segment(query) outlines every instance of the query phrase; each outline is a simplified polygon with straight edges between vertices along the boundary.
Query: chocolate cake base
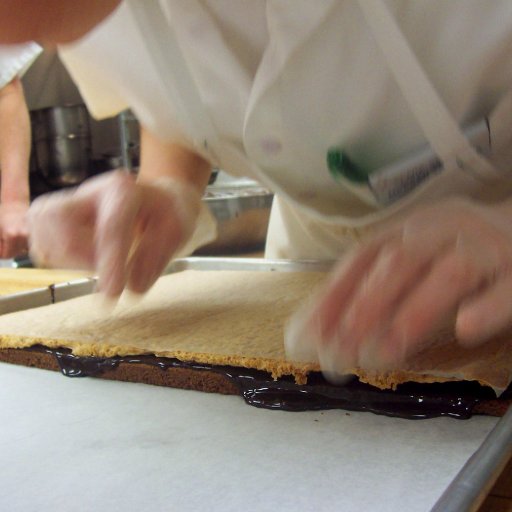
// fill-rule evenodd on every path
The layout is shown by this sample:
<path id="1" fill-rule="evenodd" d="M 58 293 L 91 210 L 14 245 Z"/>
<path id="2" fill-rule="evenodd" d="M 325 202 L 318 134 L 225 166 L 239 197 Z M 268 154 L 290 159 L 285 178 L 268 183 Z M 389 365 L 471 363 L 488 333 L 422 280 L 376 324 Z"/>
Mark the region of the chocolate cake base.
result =
<path id="1" fill-rule="evenodd" d="M 296 385 L 292 378 L 273 380 L 268 372 L 227 366 L 217 366 L 185 362 L 175 359 L 158 357 L 149 355 L 105 358 L 74 356 L 69 349 L 52 349 L 42 346 L 34 346 L 27 349 L 0 349 L 0 361 L 20 365 L 58 371 L 69 377 L 92 377 L 232 395 L 241 395 L 248 404 L 258 407 L 294 411 L 334 409 L 358 410 L 411 419 L 418 419 L 445 416 L 464 419 L 476 414 L 502 416 L 512 402 L 512 386 L 498 399 L 492 390 L 475 382 L 453 382 L 438 384 L 428 384 L 410 383 L 399 385 L 396 391 L 381 390 L 355 379 L 342 386 L 336 386 L 329 383 L 318 373 L 310 374 L 306 385 Z"/>
<path id="2" fill-rule="evenodd" d="M 226 376 L 219 373 L 177 367 L 169 368 L 165 371 L 156 365 L 122 361 L 114 365 L 103 364 L 106 359 L 76 357 L 70 355 L 69 351 L 65 349 L 59 351 L 48 349 L 44 347 L 34 347 L 25 349 L 0 349 L 0 361 L 8 363 L 61 372 L 68 377 L 96 377 L 104 379 L 138 383 L 224 394 L 237 395 L 239 391 L 238 387 Z"/>

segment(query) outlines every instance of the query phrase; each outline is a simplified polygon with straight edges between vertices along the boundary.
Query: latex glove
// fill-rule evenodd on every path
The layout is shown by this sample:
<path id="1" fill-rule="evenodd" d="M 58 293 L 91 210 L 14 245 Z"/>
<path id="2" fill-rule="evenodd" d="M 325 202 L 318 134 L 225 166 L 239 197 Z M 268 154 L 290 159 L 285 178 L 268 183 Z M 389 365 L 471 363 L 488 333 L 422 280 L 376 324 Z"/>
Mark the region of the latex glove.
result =
<path id="1" fill-rule="evenodd" d="M 28 247 L 28 231 L 26 219 L 26 215 L 30 204 L 23 202 L 5 202 L 0 205 L 0 258 L 12 258 L 27 253 Z"/>
<path id="2" fill-rule="evenodd" d="M 408 357 L 420 350 L 441 330 L 448 328 L 454 329 L 459 343 L 465 346 L 474 346 L 512 326 L 512 208 L 510 204 L 488 207 L 459 198 L 419 210 L 403 222 L 391 225 L 375 238 L 353 252 L 339 264 L 326 286 L 291 319 L 285 338 L 288 357 L 295 360 L 318 360 L 325 373 L 333 379 L 356 366 L 377 370 L 398 367 Z"/>
<path id="3" fill-rule="evenodd" d="M 195 187 L 165 177 L 150 183 L 137 183 L 132 176 L 122 171 L 112 171 L 91 179 L 72 191 L 61 191 L 43 196 L 34 201 L 29 211 L 30 253 L 37 265 L 44 266 L 93 270 L 98 274 L 98 288 L 107 295 L 114 298 L 120 295 L 125 287 L 136 293 L 145 293 L 160 275 L 171 257 L 192 233 L 201 203 L 201 196 Z"/>

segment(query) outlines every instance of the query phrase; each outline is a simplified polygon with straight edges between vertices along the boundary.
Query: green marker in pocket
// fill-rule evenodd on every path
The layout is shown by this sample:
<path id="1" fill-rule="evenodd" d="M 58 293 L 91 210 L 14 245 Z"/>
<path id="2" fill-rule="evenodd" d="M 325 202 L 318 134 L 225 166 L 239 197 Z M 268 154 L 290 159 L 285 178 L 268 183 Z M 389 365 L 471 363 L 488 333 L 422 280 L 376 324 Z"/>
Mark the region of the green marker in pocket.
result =
<path id="1" fill-rule="evenodd" d="M 350 182 L 363 184 L 368 182 L 368 174 L 359 167 L 355 165 L 345 152 L 338 147 L 331 147 L 327 153 L 327 166 L 332 177 L 337 181 L 342 181 L 342 177 L 349 180 Z"/>
<path id="2" fill-rule="evenodd" d="M 361 197 L 373 197 L 373 201 L 381 205 L 389 205 L 404 197 L 425 181 L 443 170 L 442 163 L 430 147 L 424 149 L 412 155 L 370 172 L 366 172 L 349 158 L 346 152 L 339 147 L 332 147 L 327 150 L 326 163 L 330 174 L 336 181 L 344 184 Z M 491 135 L 488 120 L 484 119 L 470 126 L 464 133 L 477 151 L 484 155 L 491 154 Z M 460 172 L 468 172 L 461 168 Z"/>

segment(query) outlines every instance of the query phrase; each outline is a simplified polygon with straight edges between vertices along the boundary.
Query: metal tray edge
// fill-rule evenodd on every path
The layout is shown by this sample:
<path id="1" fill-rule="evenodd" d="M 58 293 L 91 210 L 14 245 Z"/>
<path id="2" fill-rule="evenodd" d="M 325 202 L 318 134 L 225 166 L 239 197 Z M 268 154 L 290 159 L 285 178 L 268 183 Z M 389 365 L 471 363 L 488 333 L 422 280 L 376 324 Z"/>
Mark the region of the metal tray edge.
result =
<path id="1" fill-rule="evenodd" d="M 276 259 L 233 257 L 188 257 L 174 260 L 167 268 L 164 274 L 168 274 L 188 270 L 227 270 L 250 271 L 328 271 L 332 268 L 334 261 L 324 260 L 298 260 Z"/>
<path id="2" fill-rule="evenodd" d="M 480 446 L 469 459 L 449 485 L 431 510 L 431 512 L 470 512 L 477 511 L 508 462 L 512 454 L 512 406 L 507 412 L 497 423 Z"/>
<path id="3" fill-rule="evenodd" d="M 47 288 L 37 288 L 32 290 L 19 292 L 8 295 L 0 296 L 0 315 L 24 310 L 37 307 L 48 305 L 52 303 L 52 294 L 50 288 L 46 287 Z"/>
<path id="4" fill-rule="evenodd" d="M 203 257 L 189 257 L 173 260 L 164 271 L 163 276 L 187 270 L 196 270 L 211 271 L 215 270 L 228 271 L 328 271 L 335 262 L 319 260 L 272 260 L 261 258 Z M 54 284 L 48 287 L 26 291 L 0 297 L 0 314 L 8 313 L 51 304 L 94 293 L 97 282 L 97 277 L 90 277 Z"/>

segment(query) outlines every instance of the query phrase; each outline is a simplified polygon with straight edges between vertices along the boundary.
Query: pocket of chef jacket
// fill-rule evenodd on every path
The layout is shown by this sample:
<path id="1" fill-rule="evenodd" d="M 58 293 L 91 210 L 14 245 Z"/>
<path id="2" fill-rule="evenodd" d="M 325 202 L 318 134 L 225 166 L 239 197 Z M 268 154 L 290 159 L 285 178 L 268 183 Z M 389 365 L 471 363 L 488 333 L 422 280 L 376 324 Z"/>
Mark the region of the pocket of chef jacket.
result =
<path id="1" fill-rule="evenodd" d="M 467 171 L 454 165 L 450 168 L 446 168 L 420 185 L 406 196 L 386 208 L 386 217 L 406 213 L 407 211 L 423 204 L 428 204 L 452 197 L 465 197 L 477 200 L 485 204 L 493 204 L 504 200 L 512 194 L 512 175 L 507 179 L 486 182 Z"/>
<path id="2" fill-rule="evenodd" d="M 430 176 L 411 191 L 407 195 L 386 207 L 386 217 L 424 203 L 430 203 L 451 197 L 458 196 L 469 197 L 487 204 L 494 204 L 512 196 L 512 90 L 501 101 L 490 117 L 491 151 L 486 157 L 501 174 L 500 178 L 492 177 L 488 179 L 483 178 L 476 173 L 461 167 L 455 163 L 447 168 L 443 167 L 440 171 Z"/>

